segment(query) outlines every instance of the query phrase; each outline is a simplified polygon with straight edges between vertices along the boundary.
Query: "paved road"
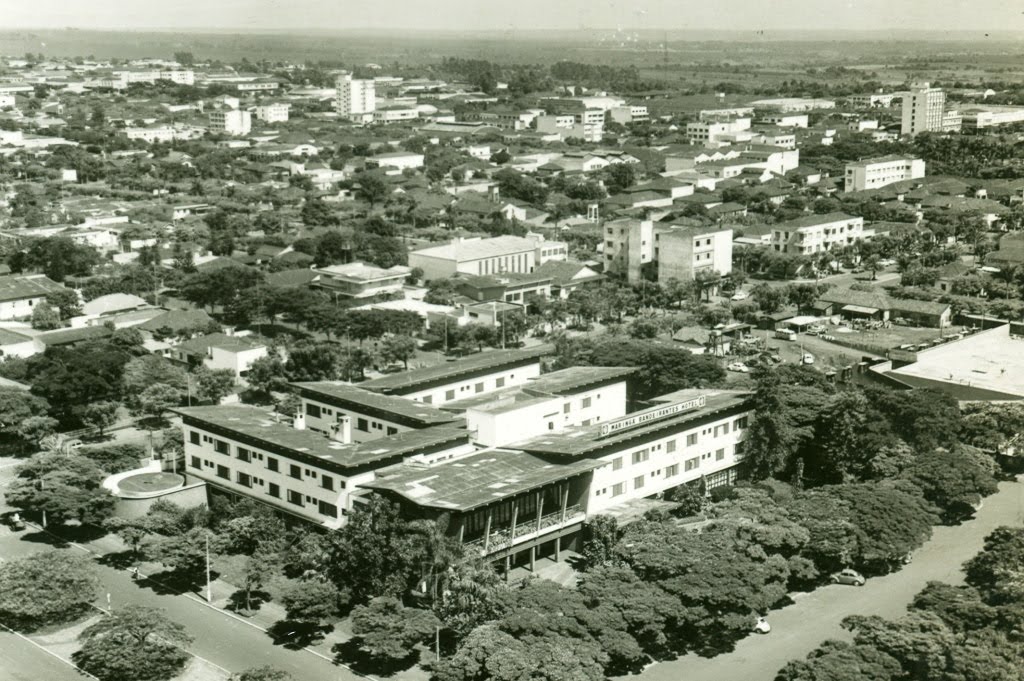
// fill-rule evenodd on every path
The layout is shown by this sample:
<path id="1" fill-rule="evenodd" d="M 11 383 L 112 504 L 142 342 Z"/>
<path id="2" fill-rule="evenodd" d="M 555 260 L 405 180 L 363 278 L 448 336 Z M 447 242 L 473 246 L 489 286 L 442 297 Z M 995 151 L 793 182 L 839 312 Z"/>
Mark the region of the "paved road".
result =
<path id="1" fill-rule="evenodd" d="M 0 627 L 0 677 L 7 681 L 84 681 L 89 678 L 68 663 L 53 656 L 29 642 Z"/>
<path id="2" fill-rule="evenodd" d="M 190 652 L 232 673 L 263 665 L 270 665 L 304 681 L 355 681 L 360 678 L 346 669 L 334 665 L 328 660 L 303 650 L 291 650 L 275 645 L 265 632 L 245 622 L 208 607 L 185 595 L 160 595 L 133 582 L 128 573 L 105 566 L 98 566 L 102 590 L 96 605 L 106 608 L 106 594 L 111 593 L 111 604 L 115 609 L 129 603 L 140 604 L 163 609 L 172 620 L 182 624 L 195 639 Z M 9 635 L 12 640 L 0 639 L 0 660 L 8 661 L 7 649 L 23 648 L 10 655 L 24 675 L 14 679 L 32 681 L 71 678 L 64 669 L 52 676 L 42 674 L 50 666 L 34 668 L 36 658 L 46 657 L 44 652 L 32 648 L 31 644 Z M 13 534 L 0 528 L 0 555 L 8 559 L 52 549 L 49 545 L 33 540 L 32 532 Z M 40 664 L 57 665 L 57 660 L 43 660 Z M 0 679 L 6 680 L 7 668 L 0 672 Z"/>
<path id="3" fill-rule="evenodd" d="M 640 675 L 643 681 L 730 681 L 772 681 L 779 669 L 792 659 L 801 659 L 827 639 L 848 637 L 839 624 L 848 614 L 875 615 L 890 618 L 904 614 L 907 605 L 928 581 L 963 582 L 962 564 L 982 549 L 984 536 L 1000 525 L 1024 525 L 1024 482 L 1000 483 L 999 492 L 987 498 L 975 519 L 959 526 L 936 528 L 932 539 L 915 553 L 912 562 L 897 573 L 869 580 L 864 587 L 828 586 L 811 593 L 798 595 L 795 603 L 769 615 L 772 631 L 768 636 L 750 636 L 739 642 L 733 652 L 708 659 L 691 654 L 675 661 L 652 665 Z"/>

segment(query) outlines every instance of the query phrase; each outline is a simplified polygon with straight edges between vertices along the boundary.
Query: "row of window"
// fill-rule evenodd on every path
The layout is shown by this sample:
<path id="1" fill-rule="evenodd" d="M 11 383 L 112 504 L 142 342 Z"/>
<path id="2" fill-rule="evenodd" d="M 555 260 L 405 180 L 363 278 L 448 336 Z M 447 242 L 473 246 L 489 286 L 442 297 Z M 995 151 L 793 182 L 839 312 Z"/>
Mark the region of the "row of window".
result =
<path id="1" fill-rule="evenodd" d="M 679 464 L 673 464 L 661 469 L 651 471 L 648 476 L 640 475 L 633 478 L 633 489 L 638 490 L 644 488 L 646 483 L 646 477 L 655 478 L 661 476 L 665 478 L 670 478 L 679 474 Z M 699 468 L 702 460 L 709 460 L 713 455 L 716 462 L 725 459 L 725 448 L 720 448 L 713 453 L 709 452 L 697 457 L 686 459 L 683 463 L 684 471 L 688 472 Z M 611 486 L 611 497 L 620 496 L 626 492 L 628 483 L 624 481 Z M 602 496 L 608 494 L 609 488 L 603 488 L 595 491 L 595 496 Z M 615 470 L 621 469 L 621 458 L 614 460 L 618 465 Z M 634 452 L 634 463 L 638 462 L 635 456 L 640 452 Z M 642 460 L 647 461 L 646 455 Z M 648 450 L 642 450 L 644 454 Z"/>
<path id="2" fill-rule="evenodd" d="M 484 382 L 478 382 L 471 385 L 467 384 L 459 387 L 458 392 L 466 392 L 472 389 L 475 394 L 484 392 L 486 387 Z M 449 401 L 456 400 L 457 389 L 449 389 L 445 391 L 444 401 Z M 506 386 L 506 377 L 497 377 L 495 380 L 495 388 L 499 389 Z M 433 400 L 433 395 L 426 395 L 415 399 L 425 404 L 432 404 Z M 516 375 L 512 374 L 507 378 L 514 379 Z"/>
<path id="3" fill-rule="evenodd" d="M 306 504 L 316 505 L 320 514 L 332 518 L 338 518 L 338 506 L 286 488 L 286 498 L 289 503 L 304 508 Z M 281 487 L 277 483 L 269 482 L 241 471 L 236 471 L 234 482 L 246 488 L 251 488 L 255 486 L 264 487 L 266 495 L 277 499 L 281 499 Z M 227 481 L 232 481 L 231 471 L 227 466 L 204 460 L 196 456 L 191 456 L 190 467 L 199 470 L 206 468 L 215 468 L 215 476 Z"/>
<path id="4" fill-rule="evenodd" d="M 320 473 L 315 469 L 305 468 L 297 464 L 289 464 L 288 476 L 295 479 L 301 480 L 305 478 L 319 479 L 320 488 L 330 491 L 336 491 L 334 476 Z M 281 472 L 278 459 L 240 446 L 236 446 L 236 459 L 250 464 L 253 460 L 264 461 L 266 470 L 276 473 Z M 229 443 L 204 435 L 200 437 L 199 433 L 195 431 L 190 431 L 190 440 L 191 444 L 200 444 L 200 440 L 213 443 L 214 449 L 218 453 L 230 456 L 230 447 Z M 346 480 L 338 480 L 338 488 L 346 489 Z M 192 462 L 200 461 L 199 457 L 192 456 Z M 219 465 L 217 469 L 222 468 L 227 468 Z M 194 468 L 202 468 L 194 464 Z"/>
<path id="5" fill-rule="evenodd" d="M 398 433 L 397 427 L 388 426 L 383 423 L 369 420 L 363 417 L 356 417 L 355 429 L 364 432 L 369 432 L 372 430 L 385 431 L 388 436 L 394 435 Z M 331 408 L 318 405 L 313 403 L 307 402 L 305 406 L 305 411 L 308 416 L 312 418 L 323 418 L 325 415 L 329 417 L 335 415 L 335 411 Z M 347 415 L 345 411 L 338 409 L 336 415 L 341 416 Z"/>

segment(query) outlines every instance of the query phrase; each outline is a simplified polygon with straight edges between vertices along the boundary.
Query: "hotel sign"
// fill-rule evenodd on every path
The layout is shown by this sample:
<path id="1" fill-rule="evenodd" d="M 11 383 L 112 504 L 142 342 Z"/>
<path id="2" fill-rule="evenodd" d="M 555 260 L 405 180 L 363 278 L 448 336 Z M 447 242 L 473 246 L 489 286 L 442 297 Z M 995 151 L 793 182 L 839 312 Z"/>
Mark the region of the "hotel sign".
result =
<path id="1" fill-rule="evenodd" d="M 600 435 L 604 436 L 659 420 L 682 413 L 699 409 L 704 407 L 706 403 L 706 397 L 702 395 L 696 398 L 644 411 L 606 423 L 601 426 Z"/>

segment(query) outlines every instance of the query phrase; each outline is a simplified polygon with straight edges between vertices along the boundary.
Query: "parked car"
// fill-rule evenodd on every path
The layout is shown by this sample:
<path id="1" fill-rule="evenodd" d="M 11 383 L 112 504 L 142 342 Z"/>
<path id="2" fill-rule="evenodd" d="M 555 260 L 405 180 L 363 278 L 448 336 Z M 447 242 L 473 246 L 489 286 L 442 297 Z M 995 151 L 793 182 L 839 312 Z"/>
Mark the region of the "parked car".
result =
<path id="1" fill-rule="evenodd" d="M 859 586 L 864 586 L 866 580 L 864 576 L 857 571 L 847 568 L 831 575 L 830 580 L 833 584 L 841 584 Z"/>
<path id="2" fill-rule="evenodd" d="M 726 367 L 728 371 L 743 373 L 749 373 L 750 371 L 748 366 L 741 362 L 733 362 Z"/>
<path id="3" fill-rule="evenodd" d="M 750 295 L 747 291 L 738 290 L 731 296 L 731 300 L 736 301 L 742 301 L 748 299 Z"/>
<path id="4" fill-rule="evenodd" d="M 9 514 L 6 518 L 6 523 L 13 531 L 20 531 L 26 529 L 26 524 L 18 512 Z"/>
<path id="5" fill-rule="evenodd" d="M 808 365 L 812 365 L 815 361 L 815 357 L 809 353 L 804 353 L 801 359 L 802 364 Z"/>
<path id="6" fill-rule="evenodd" d="M 775 338 L 790 341 L 796 341 L 797 333 L 791 329 L 776 329 L 774 334 Z"/>
<path id="7" fill-rule="evenodd" d="M 770 633 L 771 629 L 771 625 L 767 622 L 766 618 L 762 616 L 763 617 L 758 617 L 753 627 L 753 632 L 760 634 L 766 634 Z"/>

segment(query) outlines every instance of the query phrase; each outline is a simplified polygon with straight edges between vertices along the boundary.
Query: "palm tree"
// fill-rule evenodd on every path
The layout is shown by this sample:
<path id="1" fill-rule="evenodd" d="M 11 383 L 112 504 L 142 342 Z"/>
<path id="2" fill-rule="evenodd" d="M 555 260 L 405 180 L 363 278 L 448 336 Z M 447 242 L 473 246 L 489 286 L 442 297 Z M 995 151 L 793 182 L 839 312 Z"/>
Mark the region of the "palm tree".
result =
<path id="1" fill-rule="evenodd" d="M 431 603 L 437 603 L 440 595 L 444 593 L 445 585 L 454 565 L 462 559 L 464 554 L 463 546 L 456 539 L 448 534 L 450 519 L 449 514 L 442 514 L 435 520 L 416 520 L 409 523 L 410 529 L 421 569 L 420 583 L 425 585 L 424 592 L 429 598 Z"/>

